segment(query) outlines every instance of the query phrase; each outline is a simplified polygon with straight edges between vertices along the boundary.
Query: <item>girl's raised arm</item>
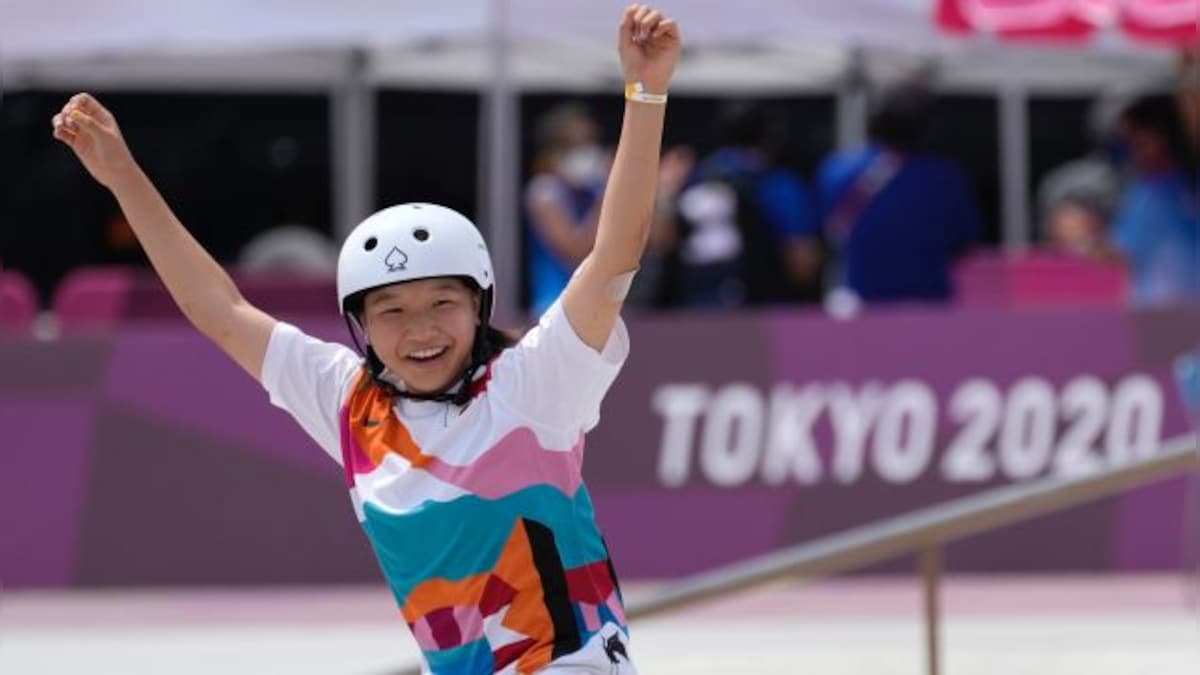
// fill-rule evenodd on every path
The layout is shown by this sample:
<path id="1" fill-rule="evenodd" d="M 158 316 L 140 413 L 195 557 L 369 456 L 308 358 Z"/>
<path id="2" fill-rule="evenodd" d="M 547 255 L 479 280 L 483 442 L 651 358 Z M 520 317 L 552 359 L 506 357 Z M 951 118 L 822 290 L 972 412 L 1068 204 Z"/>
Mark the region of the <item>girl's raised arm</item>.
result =
<path id="1" fill-rule="evenodd" d="M 563 292 L 562 305 L 570 323 L 583 342 L 600 352 L 611 332 L 621 308 L 624 297 L 647 243 L 655 193 L 665 112 L 666 91 L 680 54 L 681 38 L 676 22 L 647 5 L 633 5 L 624 10 L 618 30 L 618 51 L 627 87 L 623 125 L 601 208 L 595 245 Z"/>
<path id="2" fill-rule="evenodd" d="M 248 373 L 260 381 L 263 360 L 275 320 L 246 301 L 226 273 L 186 230 L 132 156 L 121 134 L 114 116 L 91 95 L 82 93 L 72 97 L 52 120 L 54 137 L 69 146 L 92 176 L 112 192 L 155 269 L 184 315 L 195 327 L 219 346 Z"/>

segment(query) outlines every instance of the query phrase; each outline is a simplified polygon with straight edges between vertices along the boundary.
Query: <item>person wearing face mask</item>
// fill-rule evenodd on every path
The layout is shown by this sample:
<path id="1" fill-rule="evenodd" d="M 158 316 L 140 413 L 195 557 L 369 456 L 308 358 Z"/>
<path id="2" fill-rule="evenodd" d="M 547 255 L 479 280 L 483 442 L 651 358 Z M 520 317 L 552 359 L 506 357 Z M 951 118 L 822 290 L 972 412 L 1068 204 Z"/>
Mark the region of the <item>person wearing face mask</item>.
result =
<path id="1" fill-rule="evenodd" d="M 599 128 L 586 107 L 578 103 L 566 103 L 551 109 L 538 120 L 534 134 L 538 149 L 533 168 L 533 176 L 525 189 L 524 208 L 527 226 L 528 302 L 531 313 L 536 316 L 543 314 L 565 287 L 573 271 L 589 252 L 593 243 L 609 155 L 599 143 Z"/>
<path id="2" fill-rule="evenodd" d="M 423 672 L 433 675 L 604 673 L 610 675 L 636 675 L 620 586 L 583 477 L 585 435 L 599 423 L 602 401 L 629 354 L 629 336 L 620 314 L 649 237 L 669 86 L 682 46 L 677 22 L 645 5 L 630 5 L 618 25 L 618 55 L 626 84 L 622 130 L 590 250 L 539 324 L 517 340 L 491 325 L 496 281 L 486 243 L 475 224 L 451 208 L 428 203 L 395 204 L 366 218 L 345 239 L 337 261 L 337 302 L 358 350 L 312 337 L 249 303 L 224 271 L 185 228 L 134 159 L 111 112 L 88 94 L 75 95 L 52 120 L 54 137 L 70 148 L 93 177 L 112 192 L 155 269 L 187 320 L 263 386 L 273 404 L 285 410 L 341 468 L 348 504 L 376 555 L 383 576 L 422 654 Z"/>

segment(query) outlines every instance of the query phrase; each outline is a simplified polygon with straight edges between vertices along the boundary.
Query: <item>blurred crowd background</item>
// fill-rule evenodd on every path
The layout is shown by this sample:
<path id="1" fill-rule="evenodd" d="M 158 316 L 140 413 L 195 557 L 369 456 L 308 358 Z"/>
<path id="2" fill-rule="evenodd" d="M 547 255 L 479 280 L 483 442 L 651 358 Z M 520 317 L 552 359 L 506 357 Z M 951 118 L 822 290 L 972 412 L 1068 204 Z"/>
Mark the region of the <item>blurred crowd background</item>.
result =
<path id="1" fill-rule="evenodd" d="M 999 160 L 1002 151 L 996 94 L 940 93 L 936 68 L 922 68 L 868 89 L 866 141 L 837 145 L 836 92 L 781 96 L 675 95 L 671 102 L 652 237 L 632 302 L 643 311 L 823 304 L 832 310 L 899 301 L 946 302 L 955 298 L 958 263 L 1004 247 Z M 1120 277 L 1120 302 L 1159 304 L 1200 297 L 1200 212 L 1197 183 L 1200 147 L 1200 62 L 1186 48 L 1158 79 L 1065 96 L 1036 95 L 1027 100 L 1030 214 L 1025 254 L 1080 262 Z M 138 91 L 93 91 L 114 110 L 136 155 L 190 229 L 220 261 L 244 272 L 327 277 L 334 271 L 339 236 L 332 223 L 330 103 L 325 95 Z M 0 231 L 0 263 L 31 281 L 39 308 L 51 307 L 64 278 L 81 267 L 145 265 L 141 251 L 116 204 L 50 136 L 48 121 L 71 91 L 5 90 L 0 107 L 0 194 L 5 225 Z M 621 108 L 615 95 L 538 92 L 520 96 L 520 309 L 535 314 L 546 308 L 590 247 Z M 374 208 L 405 201 L 434 201 L 477 214 L 480 97 L 473 93 L 386 89 L 378 92 Z"/>

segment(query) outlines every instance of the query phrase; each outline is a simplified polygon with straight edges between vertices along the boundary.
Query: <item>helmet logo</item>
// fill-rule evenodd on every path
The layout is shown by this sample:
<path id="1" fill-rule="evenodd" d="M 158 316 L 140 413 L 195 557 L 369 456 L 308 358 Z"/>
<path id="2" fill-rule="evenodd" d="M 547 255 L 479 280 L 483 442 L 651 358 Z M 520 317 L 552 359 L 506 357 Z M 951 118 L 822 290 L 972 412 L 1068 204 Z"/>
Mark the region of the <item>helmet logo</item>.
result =
<path id="1" fill-rule="evenodd" d="M 389 272 L 405 271 L 408 259 L 408 255 L 397 247 L 393 247 L 384 260 Z"/>

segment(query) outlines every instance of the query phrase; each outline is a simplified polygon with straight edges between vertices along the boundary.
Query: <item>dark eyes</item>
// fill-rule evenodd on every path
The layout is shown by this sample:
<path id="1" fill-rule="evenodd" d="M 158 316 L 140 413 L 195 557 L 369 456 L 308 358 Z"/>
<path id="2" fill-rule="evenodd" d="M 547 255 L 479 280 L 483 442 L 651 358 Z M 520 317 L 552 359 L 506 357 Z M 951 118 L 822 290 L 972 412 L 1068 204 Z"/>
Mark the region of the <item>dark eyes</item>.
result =
<path id="1" fill-rule="evenodd" d="M 442 298 L 434 301 L 433 300 L 432 307 L 437 308 L 446 308 L 451 307 L 457 304 L 456 300 L 452 298 Z M 377 315 L 399 315 L 404 312 L 403 308 L 397 307 L 388 307 L 378 310 Z"/>

